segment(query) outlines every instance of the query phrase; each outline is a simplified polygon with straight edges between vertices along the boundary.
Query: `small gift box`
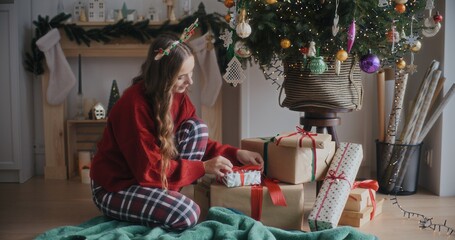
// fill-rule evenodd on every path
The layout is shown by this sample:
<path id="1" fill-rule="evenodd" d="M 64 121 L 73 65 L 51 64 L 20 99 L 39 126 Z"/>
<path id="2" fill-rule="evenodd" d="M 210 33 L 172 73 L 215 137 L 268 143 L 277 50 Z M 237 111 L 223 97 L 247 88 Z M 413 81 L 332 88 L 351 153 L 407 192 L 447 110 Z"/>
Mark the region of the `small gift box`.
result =
<path id="1" fill-rule="evenodd" d="M 338 223 L 347 200 L 353 183 L 361 163 L 363 155 L 362 145 L 351 143 L 341 143 L 331 163 L 327 174 L 318 194 L 312 210 L 308 218 L 308 220 L 311 231 L 317 231 L 336 227 Z"/>
<path id="2" fill-rule="evenodd" d="M 232 168 L 232 172 L 226 173 L 224 177 L 218 179 L 218 181 L 224 184 L 228 187 L 233 187 L 246 186 L 257 185 L 261 184 L 261 166 L 257 165 L 249 165 L 245 166 L 235 166 Z"/>
<path id="3" fill-rule="evenodd" d="M 326 173 L 335 152 L 335 142 L 330 141 L 323 144 L 318 145 L 326 147 L 324 148 L 299 147 L 297 141 L 292 147 L 279 145 L 278 146 L 273 142 L 274 138 L 252 138 L 242 139 L 240 148 L 260 153 L 264 159 L 264 172 L 266 176 L 288 183 L 295 184 L 310 182 L 323 179 Z"/>
<path id="4" fill-rule="evenodd" d="M 245 186 L 233 188 L 229 188 L 218 183 L 213 183 L 210 188 L 210 202 L 211 206 L 218 206 L 235 209 L 257 220 L 261 221 L 264 225 L 276 227 L 284 229 L 294 229 L 301 230 L 304 218 L 304 191 L 303 184 L 295 185 L 282 184 L 282 183 L 277 184 L 281 190 L 285 200 L 286 206 L 279 205 L 275 205 L 270 193 L 277 187 L 255 186 Z"/>
<path id="5" fill-rule="evenodd" d="M 344 210 L 360 212 L 361 211 L 368 206 L 372 206 L 375 208 L 376 203 L 375 198 L 376 192 L 379 187 L 377 180 L 365 180 L 363 181 L 358 181 L 354 182 L 353 188 L 350 193 L 344 209 Z M 374 212 L 371 214 L 374 215 Z"/>
<path id="6" fill-rule="evenodd" d="M 382 207 L 385 200 L 384 198 L 376 202 L 376 207 L 374 213 L 373 211 L 373 207 L 372 205 L 366 206 L 363 210 L 359 211 L 355 211 L 345 210 L 342 213 L 338 224 L 341 225 L 346 225 L 356 227 L 360 227 L 369 222 L 376 216 L 380 214 L 382 211 Z"/>

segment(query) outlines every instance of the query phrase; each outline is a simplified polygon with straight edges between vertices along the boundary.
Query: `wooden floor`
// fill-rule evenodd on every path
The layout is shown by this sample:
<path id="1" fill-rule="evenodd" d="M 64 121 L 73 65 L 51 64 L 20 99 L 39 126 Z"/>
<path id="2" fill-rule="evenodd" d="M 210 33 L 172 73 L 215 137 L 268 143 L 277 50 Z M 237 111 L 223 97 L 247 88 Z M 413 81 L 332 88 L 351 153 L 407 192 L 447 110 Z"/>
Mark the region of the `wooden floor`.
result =
<path id="1" fill-rule="evenodd" d="M 39 234 L 55 227 L 69 225 L 78 225 L 100 214 L 92 202 L 89 186 L 76 181 L 52 180 L 45 180 L 40 177 L 36 177 L 22 184 L 0 183 L 0 239 L 10 240 L 23 239 L 32 239 Z M 403 216 L 402 212 L 389 199 L 385 202 L 383 212 L 373 221 L 360 228 L 360 231 L 374 234 L 381 239 L 411 239 L 415 240 L 424 239 L 455 239 L 455 233 L 449 237 L 443 232 L 434 231 L 429 229 L 420 230 L 418 223 L 419 218 L 413 217 L 409 219 Z M 420 213 L 433 218 L 433 223 L 443 223 L 446 219 L 448 226 L 455 228 L 455 197 L 438 197 L 422 190 L 415 195 L 398 197 L 399 202 L 406 210 Z M 305 207 L 306 217 L 312 208 L 315 197 L 315 188 L 313 183 L 305 186 Z M 184 193 L 191 195 L 191 188 L 187 188 Z M 391 197 L 379 194 L 378 197 Z"/>

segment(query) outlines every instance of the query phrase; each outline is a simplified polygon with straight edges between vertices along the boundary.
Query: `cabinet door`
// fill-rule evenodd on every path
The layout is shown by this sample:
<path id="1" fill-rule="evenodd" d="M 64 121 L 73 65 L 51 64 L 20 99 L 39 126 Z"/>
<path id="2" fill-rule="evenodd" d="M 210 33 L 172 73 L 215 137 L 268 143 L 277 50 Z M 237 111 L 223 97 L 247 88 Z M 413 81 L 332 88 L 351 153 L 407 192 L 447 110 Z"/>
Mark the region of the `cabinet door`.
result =
<path id="1" fill-rule="evenodd" d="M 20 166 L 19 160 L 20 142 L 20 131 L 19 127 L 20 121 L 19 96 L 19 67 L 21 66 L 18 59 L 17 30 L 14 14 L 14 4 L 0 4 L 0 81 L 0 157 L 0 170 L 17 170 Z M 15 173 L 8 171 L 0 171 L 0 181 L 8 181 Z"/>

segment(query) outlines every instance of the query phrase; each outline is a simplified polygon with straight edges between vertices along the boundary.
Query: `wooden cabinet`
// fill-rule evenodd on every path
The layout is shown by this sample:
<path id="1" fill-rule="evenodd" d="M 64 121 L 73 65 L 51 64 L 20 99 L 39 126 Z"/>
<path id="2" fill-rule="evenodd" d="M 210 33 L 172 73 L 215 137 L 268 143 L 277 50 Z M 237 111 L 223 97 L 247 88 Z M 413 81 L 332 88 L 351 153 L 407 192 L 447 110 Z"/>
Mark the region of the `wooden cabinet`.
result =
<path id="1" fill-rule="evenodd" d="M 44 130 L 45 158 L 45 179 L 65 179 L 75 176 L 76 162 L 75 154 L 79 146 L 76 141 L 79 133 L 77 129 L 91 125 L 97 126 L 102 122 L 92 121 L 66 121 L 65 110 L 65 104 L 57 105 L 49 105 L 46 100 L 46 91 L 49 81 L 49 73 L 46 69 L 42 82 L 43 102 Z M 146 58 L 150 43 L 143 44 L 133 39 L 119 39 L 107 44 L 92 42 L 90 47 L 72 42 L 67 39 L 65 33 L 61 31 L 61 46 L 66 57 L 76 57 L 80 54 L 84 57 L 101 57 L 105 58 L 116 57 L 139 57 Z M 211 107 L 201 106 L 201 118 L 208 123 L 209 127 L 210 137 L 221 142 L 222 137 L 221 132 L 221 109 L 222 105 L 221 100 L 221 94 L 215 104 Z M 65 120 L 67 124 L 67 137 L 64 138 Z M 67 152 L 65 155 L 65 141 L 67 146 Z"/>
<path id="2" fill-rule="evenodd" d="M 68 177 L 70 179 L 79 175 L 78 170 L 78 153 L 81 151 L 87 151 L 92 153 L 92 154 L 96 152 L 97 142 L 101 139 L 107 120 L 68 120 L 66 123 L 66 137 L 67 135 L 66 144 L 66 154 L 68 173 Z"/>

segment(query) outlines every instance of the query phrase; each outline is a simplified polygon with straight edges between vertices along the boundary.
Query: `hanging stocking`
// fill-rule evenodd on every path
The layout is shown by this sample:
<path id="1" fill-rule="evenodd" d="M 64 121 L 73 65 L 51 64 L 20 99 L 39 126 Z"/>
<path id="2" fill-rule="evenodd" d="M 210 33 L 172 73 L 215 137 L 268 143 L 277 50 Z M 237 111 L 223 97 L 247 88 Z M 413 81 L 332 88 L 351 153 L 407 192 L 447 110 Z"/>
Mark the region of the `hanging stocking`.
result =
<path id="1" fill-rule="evenodd" d="M 36 41 L 36 44 L 39 49 L 44 52 L 48 68 L 49 68 L 50 76 L 49 82 L 46 94 L 47 102 L 52 105 L 58 105 L 64 102 L 70 90 L 72 89 L 76 82 L 76 78 L 69 65 L 65 56 L 64 55 L 60 45 L 60 35 L 58 29 L 53 29 Z"/>
<path id="2" fill-rule="evenodd" d="M 203 83 L 203 86 L 201 92 L 201 103 L 209 107 L 213 106 L 216 101 L 222 86 L 222 77 L 220 72 L 212 40 L 214 38 L 210 32 L 188 43 L 194 51 L 196 60 L 200 68 L 195 68 L 195 71 L 200 70 L 200 72 L 196 75 L 200 76 Z"/>

